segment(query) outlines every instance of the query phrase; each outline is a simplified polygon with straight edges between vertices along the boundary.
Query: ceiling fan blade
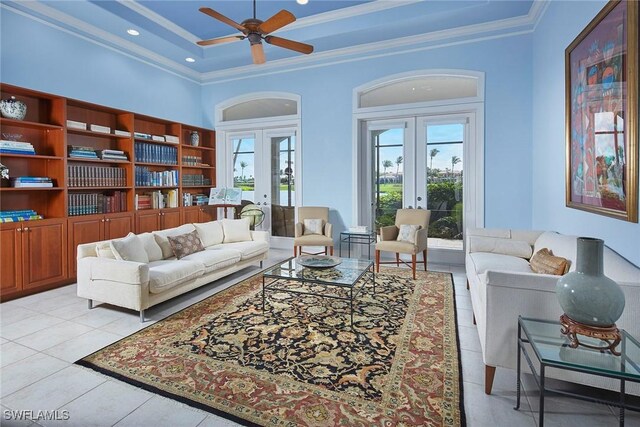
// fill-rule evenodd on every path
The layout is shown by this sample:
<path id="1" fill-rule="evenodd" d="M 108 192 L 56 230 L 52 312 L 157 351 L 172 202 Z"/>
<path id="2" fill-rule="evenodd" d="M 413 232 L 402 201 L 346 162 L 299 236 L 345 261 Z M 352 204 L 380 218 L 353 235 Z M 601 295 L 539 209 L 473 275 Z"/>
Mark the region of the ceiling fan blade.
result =
<path id="1" fill-rule="evenodd" d="M 291 13 L 285 10 L 282 10 L 258 26 L 258 31 L 262 34 L 268 34 L 281 28 L 295 21 L 296 20 L 295 16 Z"/>
<path id="2" fill-rule="evenodd" d="M 251 45 L 251 52 L 254 64 L 263 64 L 267 61 L 266 60 L 262 43 L 256 43 Z"/>
<path id="3" fill-rule="evenodd" d="M 245 27 L 241 25 L 221 14 L 217 12 L 210 8 L 202 7 L 199 10 L 199 11 L 216 19 L 233 27 L 244 33 L 247 31 Z"/>
<path id="4" fill-rule="evenodd" d="M 284 48 L 292 50 L 305 54 L 309 54 L 313 52 L 314 48 L 312 45 L 307 44 L 283 38 L 274 36 L 266 36 L 264 39 L 267 43 L 278 46 Z"/>
<path id="5" fill-rule="evenodd" d="M 244 36 L 230 36 L 226 37 L 212 39 L 199 41 L 196 43 L 201 46 L 205 46 L 226 43 L 244 39 Z"/>

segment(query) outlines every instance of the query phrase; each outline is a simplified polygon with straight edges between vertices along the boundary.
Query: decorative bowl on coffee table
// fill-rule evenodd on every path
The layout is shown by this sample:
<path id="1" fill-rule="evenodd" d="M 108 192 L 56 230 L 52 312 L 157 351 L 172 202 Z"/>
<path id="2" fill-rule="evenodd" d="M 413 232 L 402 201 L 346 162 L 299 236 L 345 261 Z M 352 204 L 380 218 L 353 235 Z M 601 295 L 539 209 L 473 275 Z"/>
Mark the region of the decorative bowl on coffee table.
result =
<path id="1" fill-rule="evenodd" d="M 311 255 L 307 256 L 300 256 L 296 258 L 296 262 L 301 265 L 305 267 L 312 268 L 327 268 L 334 267 L 338 265 L 342 262 L 341 258 L 335 256 L 321 255 Z"/>

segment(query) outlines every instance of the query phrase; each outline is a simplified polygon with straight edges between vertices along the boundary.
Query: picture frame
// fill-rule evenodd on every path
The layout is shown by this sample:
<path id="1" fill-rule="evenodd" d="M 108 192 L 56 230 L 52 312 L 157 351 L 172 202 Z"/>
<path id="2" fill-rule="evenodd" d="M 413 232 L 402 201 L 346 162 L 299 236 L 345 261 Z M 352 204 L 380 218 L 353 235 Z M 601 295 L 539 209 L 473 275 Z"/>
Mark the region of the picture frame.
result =
<path id="1" fill-rule="evenodd" d="M 566 167 L 565 171 L 566 191 L 566 206 L 632 222 L 638 222 L 638 24 L 638 1 L 611 0 L 565 50 L 565 119 Z"/>

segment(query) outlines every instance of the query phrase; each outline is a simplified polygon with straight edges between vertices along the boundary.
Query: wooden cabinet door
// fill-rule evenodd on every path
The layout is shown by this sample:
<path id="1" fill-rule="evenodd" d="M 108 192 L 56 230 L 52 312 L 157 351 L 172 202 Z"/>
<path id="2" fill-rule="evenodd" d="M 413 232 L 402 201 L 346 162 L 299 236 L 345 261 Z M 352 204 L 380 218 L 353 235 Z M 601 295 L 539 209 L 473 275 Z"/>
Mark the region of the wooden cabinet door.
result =
<path id="1" fill-rule="evenodd" d="M 21 224 L 12 224 L 1 224 L 0 229 L 0 298 L 22 289 L 22 231 Z"/>
<path id="2" fill-rule="evenodd" d="M 22 239 L 24 260 L 23 265 L 23 289 L 61 282 L 67 279 L 67 248 L 66 218 L 58 220 L 47 220 L 45 224 L 39 224 L 31 223 L 23 225 Z"/>
<path id="3" fill-rule="evenodd" d="M 182 223 L 184 224 L 201 222 L 199 220 L 199 208 L 195 207 L 187 207 L 183 208 L 183 214 Z"/>
<path id="4" fill-rule="evenodd" d="M 104 240 L 114 239 L 124 237 L 134 230 L 134 226 L 133 213 L 120 213 L 116 214 L 109 214 L 105 216 L 105 227 Z"/>
<path id="5" fill-rule="evenodd" d="M 157 210 L 150 210 L 148 211 L 140 211 L 136 212 L 136 234 L 140 234 L 146 232 L 150 232 L 155 231 L 160 229 L 160 212 Z"/>
<path id="6" fill-rule="evenodd" d="M 68 218 L 68 223 L 68 266 L 69 276 L 73 278 L 76 276 L 77 245 L 105 240 L 104 233 L 104 216 L 90 215 L 92 216 Z"/>
<path id="7" fill-rule="evenodd" d="M 208 222 L 213 221 L 217 219 L 217 209 L 212 207 L 200 207 L 199 210 L 199 222 Z"/>
<path id="8" fill-rule="evenodd" d="M 161 225 L 163 229 L 175 228 L 181 225 L 181 214 L 180 209 L 177 208 L 173 209 L 163 209 L 161 219 L 162 217 Z"/>

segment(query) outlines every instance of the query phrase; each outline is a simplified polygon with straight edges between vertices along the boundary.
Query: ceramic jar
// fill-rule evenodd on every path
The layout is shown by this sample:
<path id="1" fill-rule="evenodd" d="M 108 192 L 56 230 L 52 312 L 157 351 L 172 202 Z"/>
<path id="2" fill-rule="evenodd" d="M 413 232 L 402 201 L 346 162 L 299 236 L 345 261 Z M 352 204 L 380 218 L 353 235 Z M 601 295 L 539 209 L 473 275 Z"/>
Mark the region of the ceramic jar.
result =
<path id="1" fill-rule="evenodd" d="M 200 140 L 198 132 L 194 131 L 193 130 L 190 134 L 190 142 L 192 146 L 199 146 L 199 144 Z"/>
<path id="2" fill-rule="evenodd" d="M 16 100 L 15 96 L 12 96 L 8 99 L 0 101 L 0 113 L 3 117 L 13 119 L 22 120 L 26 117 L 27 108 L 26 104 L 21 101 Z"/>
<path id="3" fill-rule="evenodd" d="M 623 291 L 617 283 L 603 274 L 603 262 L 604 242 L 600 239 L 581 237 L 577 239 L 577 251 L 576 270 L 561 277 L 558 281 L 556 287 L 556 293 L 560 304 L 566 315 L 575 321 L 589 326 L 604 327 L 612 326 L 621 316 L 625 306 L 625 299 Z"/>

